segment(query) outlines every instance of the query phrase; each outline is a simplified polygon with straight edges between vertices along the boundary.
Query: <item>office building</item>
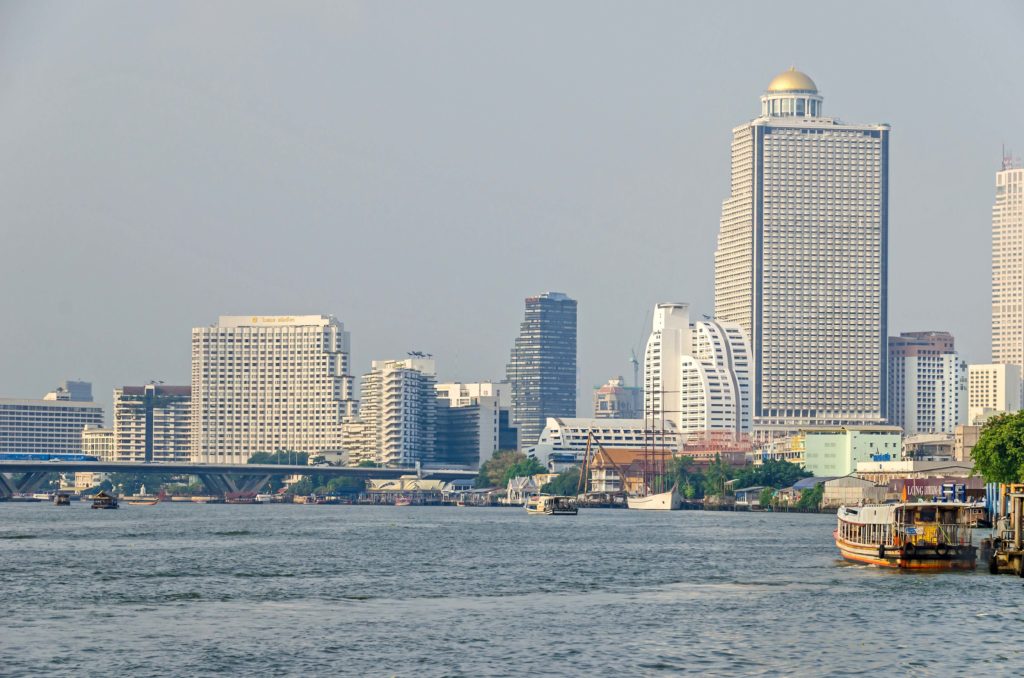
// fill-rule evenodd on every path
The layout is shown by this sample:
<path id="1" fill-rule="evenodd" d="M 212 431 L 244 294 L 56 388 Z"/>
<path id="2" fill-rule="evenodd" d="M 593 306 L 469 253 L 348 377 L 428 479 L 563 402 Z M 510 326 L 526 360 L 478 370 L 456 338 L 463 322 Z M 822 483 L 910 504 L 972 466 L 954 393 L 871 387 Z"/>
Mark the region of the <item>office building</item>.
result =
<path id="1" fill-rule="evenodd" d="M 595 389 L 594 396 L 594 411 L 593 416 L 596 418 L 631 419 L 643 417 L 643 389 L 637 386 L 631 387 L 625 385 L 624 379 L 620 376 L 609 380 L 602 386 Z"/>
<path id="2" fill-rule="evenodd" d="M 0 398 L 0 453 L 80 454 L 82 450 L 82 432 L 87 427 L 101 427 L 104 420 L 102 406 L 92 401 L 91 385 L 87 382 L 67 382 L 41 399 Z"/>
<path id="3" fill-rule="evenodd" d="M 967 365 L 955 352 L 953 336 L 946 332 L 907 332 L 888 339 L 888 423 L 903 428 L 905 436 L 915 436 L 921 434 L 953 434 L 956 426 L 965 423 L 967 418 Z"/>
<path id="4" fill-rule="evenodd" d="M 150 384 L 142 386 L 122 386 L 114 390 L 113 413 L 113 427 L 115 443 L 114 460 L 121 462 L 189 462 L 191 454 L 191 388 L 187 386 L 173 386 L 161 384 Z"/>
<path id="5" fill-rule="evenodd" d="M 992 363 L 1015 365 L 1024 370 L 1024 170 L 1019 163 L 1004 155 L 1001 169 L 996 174 L 996 196 L 992 212 Z"/>
<path id="6" fill-rule="evenodd" d="M 81 431 L 81 454 L 93 456 L 102 461 L 115 461 L 115 438 L 113 429 L 100 426 L 87 425 Z"/>
<path id="7" fill-rule="evenodd" d="M 690 322 L 688 305 L 683 303 L 662 303 L 655 307 L 652 332 L 646 346 L 644 364 L 644 416 L 650 426 L 658 430 L 664 422 L 671 422 L 676 430 L 684 436 L 709 432 L 728 432 L 736 439 L 749 433 L 751 428 L 749 343 L 739 324 L 709 320 Z"/>
<path id="8" fill-rule="evenodd" d="M 192 329 L 191 438 L 192 461 L 200 463 L 245 463 L 253 453 L 286 450 L 317 454 L 342 449 L 341 430 L 343 420 L 356 412 L 350 372 L 349 335 L 342 323 L 330 315 L 301 316 L 221 316 L 216 325 Z"/>
<path id="9" fill-rule="evenodd" d="M 476 383 L 445 383 L 435 386 L 438 401 L 437 416 L 436 462 L 446 467 L 458 467 L 477 468 L 492 457 L 498 450 L 514 450 L 518 448 L 516 430 L 510 426 L 511 395 L 509 385 L 505 383 L 480 382 Z"/>
<path id="10" fill-rule="evenodd" d="M 968 366 L 968 401 L 967 424 L 981 424 L 993 415 L 1010 412 L 1016 412 L 1022 409 L 1022 383 L 1021 368 L 1014 364 L 973 364 Z"/>
<path id="11" fill-rule="evenodd" d="M 562 293 L 550 292 L 525 299 L 525 315 L 513 347 L 507 367 L 507 381 L 511 387 L 512 409 L 512 422 L 519 432 L 519 445 L 525 447 L 536 444 L 549 417 L 574 417 L 576 413 L 577 321 L 577 302 Z"/>
<path id="12" fill-rule="evenodd" d="M 858 125 L 823 116 L 823 98 L 810 77 L 792 69 L 774 78 L 761 98 L 761 116 L 733 130 L 731 153 L 731 194 L 724 202 L 715 260 L 715 318 L 741 325 L 752 346 L 752 403 L 754 428 L 763 438 L 814 425 L 881 424 L 886 416 L 887 259 L 889 126 L 885 125 Z"/>
<path id="13" fill-rule="evenodd" d="M 371 371 L 362 378 L 359 418 L 345 425 L 345 449 L 350 465 L 368 461 L 392 467 L 412 467 L 417 463 L 434 466 L 438 461 L 436 455 L 437 397 L 435 392 L 436 378 L 436 361 L 427 357 L 412 357 L 407 359 L 372 361 Z"/>

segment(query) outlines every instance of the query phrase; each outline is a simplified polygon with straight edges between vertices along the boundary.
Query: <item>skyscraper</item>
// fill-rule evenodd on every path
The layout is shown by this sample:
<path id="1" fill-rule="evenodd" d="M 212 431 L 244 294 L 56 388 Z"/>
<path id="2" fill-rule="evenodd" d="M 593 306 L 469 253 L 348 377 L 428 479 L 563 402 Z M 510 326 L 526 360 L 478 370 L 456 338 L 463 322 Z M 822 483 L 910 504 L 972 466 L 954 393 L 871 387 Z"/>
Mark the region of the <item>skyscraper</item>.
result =
<path id="1" fill-rule="evenodd" d="M 220 316 L 218 324 L 192 330 L 192 381 L 191 385 L 192 461 L 202 463 L 245 463 L 253 453 L 292 450 L 311 454 L 342 449 L 342 420 L 355 414 L 349 363 L 349 334 L 333 316 L 313 315 L 309 316 Z"/>
<path id="2" fill-rule="evenodd" d="M 655 307 L 652 331 L 646 346 L 644 364 L 644 409 L 647 426 L 657 430 L 666 422 L 673 424 L 674 429 L 685 435 L 697 433 L 717 432 L 728 433 L 735 439 L 751 430 L 750 406 L 749 349 L 747 338 L 738 324 L 707 321 L 690 322 L 688 305 L 683 303 L 661 303 Z"/>
<path id="3" fill-rule="evenodd" d="M 1024 170 L 1009 157 L 1004 157 L 1001 170 L 996 173 L 996 197 L 992 213 L 992 363 L 1016 365 L 1024 370 Z"/>
<path id="4" fill-rule="evenodd" d="M 823 116 L 823 101 L 813 80 L 792 68 L 773 79 L 762 97 L 761 116 L 733 130 L 731 194 L 724 202 L 715 261 L 715 318 L 738 323 L 749 336 L 752 348 L 753 375 L 752 392 L 754 428 L 760 432 L 791 431 L 802 426 L 882 423 L 886 414 L 888 125 L 851 125 Z"/>
<path id="5" fill-rule="evenodd" d="M 511 386 L 512 400 L 512 424 L 519 429 L 519 444 L 521 448 L 536 445 L 548 417 L 576 417 L 577 302 L 561 292 L 549 292 L 525 299 L 525 316 L 514 344 L 507 368 L 507 380 Z"/>

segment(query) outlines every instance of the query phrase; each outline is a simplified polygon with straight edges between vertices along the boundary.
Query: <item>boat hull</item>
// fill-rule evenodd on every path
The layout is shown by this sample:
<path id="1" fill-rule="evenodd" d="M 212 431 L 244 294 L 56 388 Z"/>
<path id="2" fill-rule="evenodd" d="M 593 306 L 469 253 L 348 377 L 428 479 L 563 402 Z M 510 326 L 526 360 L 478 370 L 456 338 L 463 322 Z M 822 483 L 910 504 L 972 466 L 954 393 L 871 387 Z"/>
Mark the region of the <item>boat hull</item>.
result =
<path id="1" fill-rule="evenodd" d="M 913 553 L 907 553 L 903 548 L 890 546 L 883 548 L 877 545 L 858 544 L 836 537 L 835 542 L 841 556 L 847 561 L 899 569 L 918 570 L 972 570 L 976 568 L 977 549 L 972 546 L 938 548 L 932 547 L 919 547 L 914 549 Z"/>
<path id="2" fill-rule="evenodd" d="M 682 499 L 677 490 L 674 489 L 670 491 L 662 493 L 649 495 L 642 497 L 627 497 L 627 508 L 637 510 L 680 510 L 682 505 Z"/>

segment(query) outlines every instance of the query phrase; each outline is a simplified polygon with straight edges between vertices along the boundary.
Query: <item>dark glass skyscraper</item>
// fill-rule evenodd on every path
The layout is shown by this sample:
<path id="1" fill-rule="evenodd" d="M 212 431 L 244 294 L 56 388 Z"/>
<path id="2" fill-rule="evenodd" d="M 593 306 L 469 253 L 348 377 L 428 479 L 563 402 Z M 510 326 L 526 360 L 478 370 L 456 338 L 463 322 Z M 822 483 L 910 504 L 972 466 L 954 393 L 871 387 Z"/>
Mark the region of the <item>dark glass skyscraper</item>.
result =
<path id="1" fill-rule="evenodd" d="M 512 423 L 519 429 L 519 448 L 536 445 L 548 417 L 576 417 L 577 302 L 563 293 L 549 292 L 525 299 L 525 315 L 513 347 L 507 369 L 507 381 L 511 384 L 512 404 Z"/>

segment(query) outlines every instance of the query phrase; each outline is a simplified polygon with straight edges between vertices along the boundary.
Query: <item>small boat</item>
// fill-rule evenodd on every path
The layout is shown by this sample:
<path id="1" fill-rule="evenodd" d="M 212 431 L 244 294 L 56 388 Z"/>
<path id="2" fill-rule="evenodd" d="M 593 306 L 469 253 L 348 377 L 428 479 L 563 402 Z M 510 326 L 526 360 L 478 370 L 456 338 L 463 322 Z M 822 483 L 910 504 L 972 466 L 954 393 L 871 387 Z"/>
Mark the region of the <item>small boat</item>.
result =
<path id="1" fill-rule="evenodd" d="M 971 504 L 960 502 L 931 502 L 899 503 L 851 507 L 843 506 L 837 511 L 837 527 L 833 535 L 841 556 L 846 560 L 886 567 L 917 570 L 972 570 L 976 567 L 977 549 L 972 543 L 972 526 L 974 518 Z"/>
<path id="2" fill-rule="evenodd" d="M 525 506 L 526 510 L 529 515 L 578 515 L 578 507 L 575 498 L 566 496 L 544 495 L 534 495 L 529 498 Z"/>
<path id="3" fill-rule="evenodd" d="M 463 500 L 459 500 L 457 501 L 456 502 L 456 507 L 466 507 L 467 505 L 465 501 Z"/>
<path id="4" fill-rule="evenodd" d="M 398 495 L 395 500 L 395 506 L 408 506 L 412 505 L 412 498 L 407 495 Z"/>
<path id="5" fill-rule="evenodd" d="M 630 509 L 641 510 L 680 510 L 682 506 L 682 498 L 678 491 L 677 487 L 675 485 L 670 491 L 654 494 L 649 494 L 645 496 L 631 496 L 627 497 L 627 507 Z"/>
<path id="6" fill-rule="evenodd" d="M 126 499 L 125 503 L 132 506 L 150 506 L 155 505 L 165 500 L 166 495 L 164 491 L 161 491 L 160 494 L 155 497 L 142 497 L 142 496 Z"/>
<path id="7" fill-rule="evenodd" d="M 56 506 L 70 506 L 70 495 L 66 493 L 56 493 L 53 498 L 53 504 Z"/>
<path id="8" fill-rule="evenodd" d="M 93 509 L 116 509 L 119 507 L 117 497 L 106 493 L 106 492 L 102 490 L 95 495 L 94 495 L 91 507 Z"/>

